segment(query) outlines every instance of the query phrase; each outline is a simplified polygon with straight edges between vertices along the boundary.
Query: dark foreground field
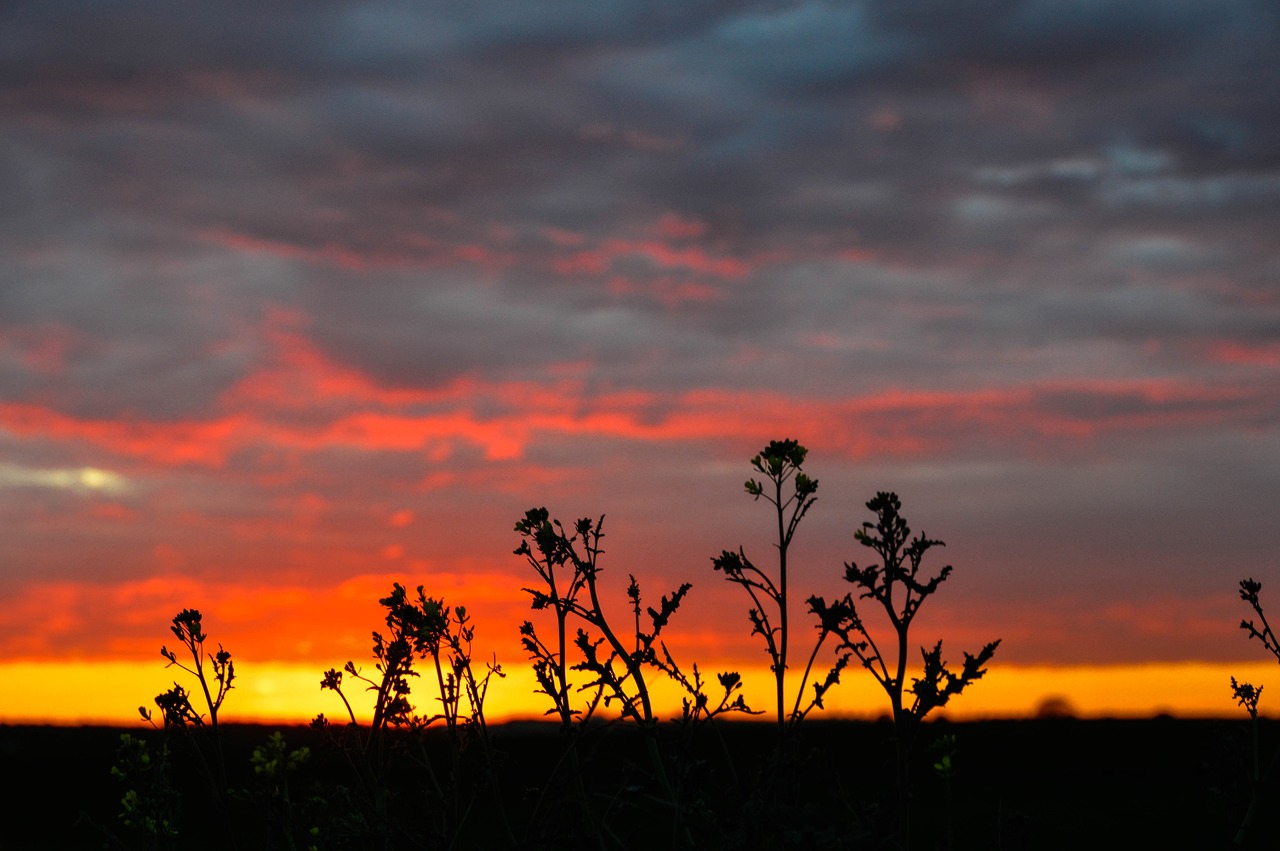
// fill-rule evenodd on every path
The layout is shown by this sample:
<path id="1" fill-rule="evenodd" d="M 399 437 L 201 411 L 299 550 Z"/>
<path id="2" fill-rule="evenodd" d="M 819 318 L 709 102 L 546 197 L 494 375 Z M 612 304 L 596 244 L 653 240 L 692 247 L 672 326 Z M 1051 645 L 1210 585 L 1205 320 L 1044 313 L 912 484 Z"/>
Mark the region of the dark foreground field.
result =
<path id="1" fill-rule="evenodd" d="M 1252 743 L 1249 721 L 1157 720 L 1044 720 L 930 724 L 924 729 L 915 766 L 916 790 L 912 835 L 914 848 L 1021 849 L 1228 849 L 1249 799 Z M 117 820 L 123 787 L 111 775 L 121 732 L 116 728 L 0 727 L 0 759 L 7 787 L 0 798 L 0 849 L 143 848 L 126 837 Z M 866 848 L 866 839 L 841 840 L 832 825 L 857 824 L 886 800 L 890 731 L 885 724 L 848 722 L 810 723 L 794 755 L 783 794 L 790 795 L 792 826 L 808 824 L 827 847 Z M 699 847 L 730 847 L 730 835 L 739 847 L 764 846 L 781 839 L 742 838 L 730 822 L 753 816 L 731 798 L 753 782 L 743 777 L 765 763 L 776 733 L 769 725 L 726 725 L 726 741 L 736 763 L 737 788 L 713 765 L 681 792 L 693 814 L 704 812 Z M 510 725 L 493 730 L 499 777 L 508 817 L 519 829 L 564 747 L 557 732 L 527 725 Z M 595 736 L 582 767 L 591 794 L 618 800 L 614 822 L 626 847 L 662 847 L 639 826 L 628 842 L 627 795 L 648 807 L 633 730 L 620 729 Z M 248 756 L 274 729 L 282 729 L 290 747 L 312 744 L 315 758 L 289 781 L 296 801 L 344 769 L 309 729 L 238 726 L 225 731 L 233 783 L 254 784 Z M 179 849 L 216 848 L 230 844 L 198 786 L 185 793 Z M 928 744 L 946 733 L 956 737 L 949 785 L 935 769 Z M 494 819 L 479 803 L 466 847 L 505 847 L 511 843 L 484 832 Z M 253 828 L 237 842 L 240 848 L 288 847 L 265 828 Z M 1280 725 L 1263 723 L 1263 766 L 1280 736 Z M 1280 847 L 1280 833 L 1266 823 L 1255 847 Z M 554 838 L 520 847 L 557 847 Z M 134 735 L 159 735 L 140 727 Z M 1280 809 L 1273 799 L 1264 814 Z M 808 841 L 793 830 L 798 845 Z"/>

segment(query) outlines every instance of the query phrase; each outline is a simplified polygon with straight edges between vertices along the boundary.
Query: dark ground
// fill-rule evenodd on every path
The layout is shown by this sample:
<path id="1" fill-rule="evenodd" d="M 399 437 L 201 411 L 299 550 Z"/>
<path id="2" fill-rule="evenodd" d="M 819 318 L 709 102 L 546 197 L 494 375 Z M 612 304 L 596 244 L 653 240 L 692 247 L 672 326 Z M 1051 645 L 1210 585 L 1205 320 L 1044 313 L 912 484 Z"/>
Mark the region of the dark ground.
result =
<path id="1" fill-rule="evenodd" d="M 916 795 L 912 848 L 948 847 L 980 849 L 1227 849 L 1249 801 L 1252 740 L 1249 720 L 1090 720 L 1056 719 L 926 724 L 915 761 Z M 142 847 L 123 844 L 117 817 L 123 787 L 112 776 L 121 729 L 0 726 L 0 762 L 7 789 L 0 793 L 0 850 Z M 844 802 L 872 806 L 885 795 L 891 731 L 884 722 L 815 722 L 806 726 L 790 781 L 798 800 L 821 805 L 803 817 L 822 820 L 823 805 L 848 813 Z M 561 751 L 559 734 L 525 724 L 494 728 L 507 797 L 518 817 L 522 795 L 528 796 Z M 593 788 L 624 787 L 635 742 L 634 731 L 620 729 L 599 739 L 588 768 Z M 775 739 L 770 725 L 740 724 L 725 726 L 728 747 L 744 776 Z M 273 730 L 281 729 L 290 746 L 318 743 L 308 728 L 228 727 L 228 763 L 248 766 L 248 753 Z M 200 842 L 214 829 L 201 820 L 201 791 L 189 791 L 180 848 L 218 847 L 218 841 Z M 934 769 L 928 744 L 946 733 L 957 737 L 950 790 Z M 1263 768 L 1280 742 L 1280 722 L 1261 723 Z M 1260 847 L 1280 847 L 1280 831 L 1268 825 Z M 159 735 L 145 726 L 128 730 L 136 736 Z M 717 807 L 716 790 L 705 790 L 709 807 Z M 1274 797 L 1264 812 L 1274 817 L 1280 807 Z M 703 783 L 724 783 L 711 771 Z"/>

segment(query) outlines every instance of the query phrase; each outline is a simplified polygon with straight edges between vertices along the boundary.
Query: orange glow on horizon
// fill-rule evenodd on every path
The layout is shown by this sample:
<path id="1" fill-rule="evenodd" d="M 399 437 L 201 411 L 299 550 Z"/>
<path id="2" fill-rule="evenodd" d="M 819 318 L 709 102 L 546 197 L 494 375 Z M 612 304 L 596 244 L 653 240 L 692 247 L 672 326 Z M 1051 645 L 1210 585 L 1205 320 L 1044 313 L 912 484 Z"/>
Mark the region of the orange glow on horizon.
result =
<path id="1" fill-rule="evenodd" d="M 1067 706 L 1079 718 L 1173 716 L 1245 718 L 1231 696 L 1230 677 L 1265 685 L 1275 674 L 1275 664 L 1262 662 L 1222 663 L 1193 662 L 1106 666 L 1020 666 L 991 663 L 987 674 L 939 714 L 955 720 L 1034 717 L 1040 707 L 1050 701 Z M 0 724 L 27 724 L 136 726 L 142 723 L 137 708 L 144 705 L 156 713 L 152 698 L 177 681 L 189 690 L 193 684 L 185 673 L 156 663 L 132 661 L 72 662 L 0 661 Z M 340 699 L 319 688 L 322 667 L 304 664 L 239 660 L 236 683 L 219 716 L 226 723 L 306 724 L 320 712 L 337 724 L 346 718 Z M 485 715 L 492 722 L 540 718 L 549 704 L 538 694 L 532 673 L 524 659 L 501 660 L 506 678 L 492 680 Z M 827 711 L 815 710 L 810 718 L 877 718 L 887 713 L 887 699 L 870 677 L 851 670 L 829 695 Z M 766 667 L 699 666 L 714 686 L 714 672 L 730 667 L 742 673 L 748 704 L 757 709 L 770 707 L 771 676 Z M 671 681 L 654 679 L 653 695 L 661 718 L 678 717 L 680 691 Z M 367 722 L 370 712 L 359 686 L 347 690 L 360 722 Z M 431 693 L 424 679 L 413 695 L 418 713 L 430 712 Z"/>

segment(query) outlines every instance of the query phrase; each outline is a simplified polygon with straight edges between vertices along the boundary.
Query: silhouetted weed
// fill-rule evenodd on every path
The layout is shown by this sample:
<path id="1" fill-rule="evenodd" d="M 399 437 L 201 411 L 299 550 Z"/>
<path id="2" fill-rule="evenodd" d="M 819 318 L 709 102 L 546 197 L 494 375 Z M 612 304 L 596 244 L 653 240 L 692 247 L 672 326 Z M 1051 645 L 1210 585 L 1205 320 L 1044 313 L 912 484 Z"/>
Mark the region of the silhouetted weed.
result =
<path id="1" fill-rule="evenodd" d="M 218 713 L 230 691 L 234 688 L 235 670 L 231 655 L 220 643 L 215 654 L 204 649 L 208 636 L 203 630 L 201 611 L 185 608 L 172 619 L 170 630 L 180 643 L 181 651 L 170 650 L 167 645 L 161 647 L 160 654 L 167 660 L 166 667 L 176 667 L 194 677 L 203 697 L 207 717 L 192 704 L 190 692 L 175 680 L 172 688 L 155 697 L 154 702 L 160 710 L 165 736 L 161 744 L 162 758 L 167 757 L 169 735 L 177 735 L 184 739 L 197 762 L 200 776 L 204 779 L 210 799 L 222 814 L 225 821 L 229 816 L 230 808 L 226 761 L 220 736 Z M 157 776 L 158 784 L 151 793 L 161 800 L 168 795 L 167 781 Z M 138 710 L 142 718 L 154 726 L 152 712 L 142 705 Z M 234 845 L 234 837 L 228 834 L 228 841 Z"/>
<path id="2" fill-rule="evenodd" d="M 1251 792 L 1248 807 L 1240 823 L 1234 839 L 1236 845 L 1242 847 L 1273 847 L 1277 825 L 1273 817 L 1269 829 L 1261 825 L 1280 798 L 1280 788 L 1277 788 L 1276 769 L 1280 761 L 1280 750 L 1274 755 L 1265 772 L 1261 771 L 1261 748 L 1259 736 L 1259 704 L 1263 687 L 1239 682 L 1232 676 L 1230 682 L 1233 694 L 1239 705 L 1248 712 L 1251 722 Z M 1260 599 L 1261 583 L 1251 578 L 1239 581 L 1240 598 L 1248 604 L 1258 620 L 1242 620 L 1239 627 L 1246 631 L 1250 639 L 1257 639 L 1270 654 L 1280 661 L 1280 645 L 1269 623 Z"/>
<path id="3" fill-rule="evenodd" d="M 631 634 L 624 644 L 601 605 L 599 580 L 604 520 L 578 519 L 571 533 L 544 508 L 532 508 L 514 527 L 522 539 L 514 554 L 523 556 L 542 581 L 542 587 L 527 589 L 533 610 L 552 609 L 556 617 L 556 640 L 551 647 L 541 640 L 533 623 L 527 620 L 519 630 L 541 688 L 554 704 L 548 713 L 559 717 L 563 731 L 580 730 L 601 704 L 615 708 L 622 720 L 633 721 L 642 736 L 651 771 L 670 810 L 672 844 L 689 845 L 693 841 L 682 821 L 682 805 L 678 789 L 660 752 L 656 716 L 646 668 L 671 677 L 689 692 L 684 714 L 690 723 L 728 711 L 748 711 L 740 697 L 730 699 L 739 686 L 735 673 L 722 674 L 723 699 L 711 708 L 696 669 L 692 678 L 684 675 L 660 636 L 692 586 L 686 582 L 660 600 L 659 608 L 644 607 L 637 578 L 630 575 L 626 593 L 633 619 Z M 609 807 L 597 817 L 583 788 L 580 798 L 584 816 L 599 842 L 606 834 Z M 584 673 L 586 681 L 575 689 L 588 694 L 581 709 L 574 706 L 569 670 Z M 585 625 L 577 627 L 572 641 L 577 661 L 569 665 L 567 634 L 571 618 Z M 575 775 L 581 775 L 575 738 L 571 737 L 569 747 Z"/>
<path id="4" fill-rule="evenodd" d="M 923 557 L 942 542 L 911 534 L 894 493 L 880 493 L 866 505 L 876 516 L 855 534 L 879 559 L 869 567 L 845 564 L 845 578 L 857 589 L 834 600 L 808 596 L 807 613 L 814 629 L 799 678 L 787 677 L 794 650 L 790 551 L 798 526 L 816 501 L 818 482 L 802 470 L 808 451 L 794 440 L 771 441 L 750 463 L 761 478 L 746 481 L 747 494 L 771 504 L 778 556 L 777 571 L 757 567 L 742 547 L 713 558 L 713 568 L 748 594 L 751 634 L 763 641 L 773 676 L 773 725 L 721 725 L 725 716 L 761 715 L 744 701 L 742 677 L 732 670 L 706 676 L 697 664 L 683 665 L 667 643 L 668 628 L 693 586 L 686 582 L 647 605 L 634 575 L 618 590 L 627 607 L 607 616 L 601 563 L 604 519 L 580 519 L 567 529 L 544 508 L 529 509 L 515 525 L 521 555 L 539 580 L 526 588 L 533 611 L 549 621 L 522 623 L 518 636 L 560 735 L 526 744 L 523 764 L 498 747 L 484 712 L 490 686 L 505 675 L 496 662 L 475 662 L 475 630 L 468 609 L 396 583 L 381 603 L 386 627 L 373 631 L 369 669 L 350 661 L 322 673 L 320 688 L 341 702 L 341 723 L 317 715 L 301 744 L 277 731 L 228 766 L 218 716 L 237 676 L 228 650 L 208 651 L 200 611 L 183 609 L 170 626 L 181 647 L 160 650 L 167 662 L 195 678 L 157 696 L 164 737 L 157 745 L 126 735 L 112 773 L 126 786 L 118 822 L 143 848 L 175 847 L 186 841 L 180 826 L 189 785 L 169 746 L 172 735 L 191 743 L 195 770 L 226 831 L 217 847 L 348 849 L 592 848 L 829 849 L 911 847 L 909 753 L 920 722 L 981 677 L 999 642 L 990 643 L 953 673 L 942 658 L 941 642 L 922 652 L 922 674 L 906 686 L 908 633 L 919 606 L 949 577 L 949 565 L 930 578 L 921 573 Z M 879 735 L 888 747 L 832 748 L 807 738 L 811 720 L 854 659 L 871 673 L 889 698 L 892 714 Z M 944 735 L 930 760 L 943 797 L 942 816 L 923 825 L 929 837 L 951 844 L 954 821 L 972 815 L 972 804 L 955 804 L 955 738 Z M 654 677 L 669 679 L 683 691 L 679 716 L 665 724 L 654 701 Z M 864 599 L 882 607 L 895 639 L 883 652 L 858 610 Z M 896 799 L 883 803 L 876 768 L 892 764 Z M 1238 698 L 1255 716 L 1260 690 L 1233 682 Z M 352 687 L 372 695 L 368 719 L 358 717 Z M 1274 652 L 1275 640 L 1264 620 L 1254 632 Z"/>
<path id="5" fill-rule="evenodd" d="M 817 499 L 818 481 L 809 477 L 802 469 L 808 450 L 792 439 L 771 442 L 750 460 L 752 467 L 766 478 L 764 483 L 752 478 L 745 483 L 745 491 L 756 500 L 763 498 L 773 506 L 777 532 L 778 570 L 775 578 L 751 562 L 741 546 L 736 552 L 726 551 L 713 559 L 713 568 L 724 573 L 727 580 L 743 587 L 753 604 L 747 614 L 754 634 L 764 640 L 775 682 L 776 721 L 780 734 L 789 726 L 797 726 L 814 707 L 822 708 L 823 694 L 836 683 L 848 657 L 838 658 L 822 681 L 814 683 L 814 696 L 804 703 L 805 689 L 814 663 L 823 645 L 841 619 L 840 613 L 832 611 L 819 612 L 819 634 L 792 704 L 789 708 L 786 680 L 790 642 L 789 551 L 799 524 Z M 788 481 L 793 485 L 790 493 L 785 489 Z"/>
<path id="6" fill-rule="evenodd" d="M 361 825 L 361 831 L 390 842 L 394 836 L 411 837 L 418 831 L 420 842 L 430 838 L 450 846 L 463 831 L 481 788 L 488 791 L 508 839 L 513 839 L 499 788 L 493 777 L 493 755 L 483 708 L 491 678 L 504 676 L 497 664 L 487 664 L 484 674 L 476 675 L 472 658 L 474 631 L 465 607 L 450 608 L 443 600 L 427 596 L 421 585 L 412 599 L 401 584 L 395 582 L 391 593 L 379 601 L 386 610 L 387 634 L 372 632 L 375 675 L 367 676 L 350 660 L 341 671 L 328 669 L 321 680 L 321 690 L 332 690 L 341 698 L 349 720 L 342 735 L 331 733 L 331 739 L 346 756 L 354 774 L 360 811 L 352 814 L 347 824 Z M 411 701 L 411 678 L 420 678 L 415 661 L 429 661 L 434 677 L 439 712 L 428 716 L 417 715 Z M 396 783 L 409 776 L 428 802 L 419 825 L 398 822 L 393 812 L 404 792 Z M 374 711 L 367 730 L 362 728 L 343 689 L 344 672 L 374 694 Z M 472 744 L 479 744 L 481 764 L 478 778 L 466 775 L 462 758 Z M 428 747 L 427 727 L 443 721 L 444 753 L 441 758 Z M 331 732 L 332 725 L 321 714 L 312 722 L 315 729 Z"/>
<path id="7" fill-rule="evenodd" d="M 713 567 L 746 591 L 753 604 L 748 613 L 753 635 L 762 636 L 775 678 L 776 720 L 780 733 L 795 729 L 814 708 L 822 708 L 824 697 L 837 683 L 853 657 L 874 677 L 889 698 L 894 729 L 898 827 L 903 843 L 909 842 L 910 754 L 917 727 L 930 711 L 942 707 L 983 674 L 1000 641 L 987 644 L 976 655 L 965 653 L 961 671 L 953 672 L 942 658 L 941 642 L 922 652 L 923 674 L 906 687 L 910 626 L 923 601 L 937 591 L 953 569 L 948 565 L 931 578 L 920 574 L 925 553 L 942 542 L 919 535 L 913 539 L 896 494 L 881 492 L 866 505 L 877 517 L 854 532 L 858 542 L 874 551 L 880 562 L 863 568 L 852 562 L 845 565 L 845 579 L 857 587 L 857 597 L 849 593 L 830 602 L 818 595 L 807 598 L 809 613 L 816 618 L 817 637 L 790 707 L 786 682 L 790 638 L 789 622 L 788 552 L 799 524 L 816 500 L 818 482 L 801 470 L 808 451 L 794 440 L 771 441 L 750 463 L 766 480 L 749 479 L 744 488 L 755 499 L 763 498 L 773 506 L 777 532 L 778 569 L 776 578 L 755 565 L 740 546 L 737 552 L 725 551 L 713 560 Z M 881 606 L 893 631 L 895 648 L 886 656 L 858 612 L 859 601 L 868 599 Z M 833 643 L 834 659 L 824 677 L 810 683 L 814 665 L 828 640 Z M 784 769 L 781 761 L 770 769 L 775 774 Z M 780 748 L 778 760 L 784 760 L 786 752 Z"/>
<path id="8" fill-rule="evenodd" d="M 903 844 L 909 846 L 910 824 L 910 752 L 920 722 L 933 710 L 942 707 L 980 677 L 1001 641 L 988 642 L 976 655 L 965 652 L 961 671 L 953 673 L 943 659 L 940 639 L 931 650 L 922 648 L 923 674 L 905 689 L 910 626 L 924 601 L 936 592 L 953 570 L 949 564 L 931 577 L 920 574 L 925 553 L 943 543 L 920 534 L 912 538 L 910 526 L 900 513 L 901 503 L 896 493 L 880 492 L 867 505 L 877 519 L 865 522 L 854 535 L 859 543 L 873 551 L 880 561 L 860 568 L 856 562 L 846 563 L 846 580 L 858 587 L 858 600 L 869 599 L 880 606 L 892 628 L 896 646 L 888 657 L 883 653 L 856 608 L 858 603 L 848 594 L 844 599 L 848 614 L 842 647 L 852 652 L 877 681 L 890 700 L 894 730 L 896 763 L 895 779 Z M 912 696 L 911 704 L 904 703 L 904 692 Z"/>

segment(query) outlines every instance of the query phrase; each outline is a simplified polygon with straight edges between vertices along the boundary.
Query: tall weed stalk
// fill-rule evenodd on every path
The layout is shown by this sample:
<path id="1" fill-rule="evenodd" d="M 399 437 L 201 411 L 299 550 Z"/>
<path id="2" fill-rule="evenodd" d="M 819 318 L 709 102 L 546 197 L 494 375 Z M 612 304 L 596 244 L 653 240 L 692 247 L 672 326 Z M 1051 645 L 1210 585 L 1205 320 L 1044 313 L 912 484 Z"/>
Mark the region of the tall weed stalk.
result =
<path id="1" fill-rule="evenodd" d="M 442 599 L 428 597 L 421 585 L 412 599 L 404 586 L 394 582 L 392 592 L 378 602 L 386 608 L 387 635 L 373 631 L 374 674 L 366 675 L 350 660 L 341 671 L 332 668 L 324 673 L 320 688 L 337 693 L 349 718 L 344 736 L 338 740 L 356 776 L 370 812 L 365 821 L 368 831 L 376 836 L 398 830 L 391 817 L 391 762 L 399 756 L 418 768 L 426 780 L 436 820 L 432 832 L 446 843 L 456 842 L 466 826 L 478 790 L 467 787 L 462 756 L 473 741 L 480 745 L 484 769 L 480 784 L 491 794 L 506 838 L 514 841 L 499 787 L 494 777 L 492 745 L 483 708 L 492 677 L 505 675 L 493 662 L 479 676 L 473 667 L 472 648 L 475 631 L 465 607 L 450 608 Z M 439 711 L 429 716 L 418 716 L 411 701 L 411 679 L 421 678 L 414 662 L 427 661 L 431 666 Z M 360 724 L 343 687 L 344 673 L 375 694 L 372 716 L 367 729 Z M 438 766 L 426 746 L 426 728 L 443 721 L 446 758 L 444 766 Z M 321 714 L 312 725 L 325 731 L 331 724 Z"/>
<path id="2" fill-rule="evenodd" d="M 632 721 L 640 732 L 653 774 L 671 811 L 672 845 L 689 845 L 693 841 L 682 821 L 679 796 L 659 748 L 657 719 L 647 668 L 680 680 L 681 674 L 660 636 L 692 586 L 685 582 L 669 595 L 663 595 L 657 608 L 643 606 L 637 578 L 630 575 L 626 595 L 633 618 L 631 633 L 625 637 L 616 630 L 602 605 L 599 581 L 604 518 L 577 520 L 571 533 L 543 507 L 528 510 L 514 528 L 522 539 L 514 554 L 523 556 L 542 582 L 540 587 L 526 588 L 533 610 L 553 610 L 556 618 L 556 637 L 549 645 L 541 639 L 531 620 L 521 626 L 522 643 L 529 655 L 541 689 L 554 703 L 548 713 L 558 716 L 565 731 L 582 727 L 600 705 L 614 707 L 622 719 Z M 584 673 L 586 681 L 575 690 L 587 694 L 583 708 L 575 708 L 569 671 Z M 593 817 L 584 789 L 582 805 L 597 838 L 604 835 L 603 825 Z M 572 639 L 577 661 L 569 665 L 570 619 L 579 623 Z M 706 696 L 700 695 L 693 700 L 706 711 Z M 683 678 L 685 687 L 697 691 L 696 681 Z M 575 761 L 574 770 L 580 777 L 581 765 Z M 736 690 L 731 682 L 726 692 Z"/>
<path id="3" fill-rule="evenodd" d="M 1233 695 L 1250 716 L 1252 736 L 1252 769 L 1250 801 L 1234 837 L 1234 844 L 1240 847 L 1261 847 L 1258 823 L 1267 808 L 1267 801 L 1275 797 L 1274 791 L 1267 795 L 1268 787 L 1275 785 L 1275 773 L 1280 761 L 1280 749 L 1274 754 L 1265 773 L 1261 769 L 1261 755 L 1259 733 L 1258 707 L 1263 687 L 1239 682 L 1232 676 L 1231 683 Z M 1239 581 L 1240 598 L 1249 605 L 1257 619 L 1241 619 L 1240 628 L 1246 632 L 1249 639 L 1259 640 L 1267 652 L 1280 661 L 1280 643 L 1266 616 L 1260 595 L 1262 583 L 1250 578 Z"/>
<path id="4" fill-rule="evenodd" d="M 814 664 L 828 638 L 837 634 L 842 620 L 840 608 L 811 611 L 818 616 L 819 635 L 810 654 L 793 701 L 788 701 L 787 674 L 791 638 L 790 623 L 789 553 L 799 524 L 817 500 L 818 480 L 811 477 L 802 469 L 808 450 L 793 439 L 772 441 L 750 460 L 752 468 L 763 476 L 764 480 L 748 479 L 743 487 L 754 500 L 764 499 L 773 509 L 773 523 L 776 529 L 777 571 L 772 574 L 753 563 L 741 545 L 736 552 L 726 550 L 713 559 L 713 568 L 746 592 L 751 602 L 748 612 L 752 635 L 759 635 L 764 642 L 774 680 L 776 724 L 780 733 L 795 727 L 815 708 L 822 708 L 824 694 L 839 681 L 840 674 L 848 661 L 848 655 L 839 656 L 821 681 L 813 683 L 814 693 L 806 702 L 805 695 Z"/>
<path id="5" fill-rule="evenodd" d="M 986 643 L 976 655 L 965 652 L 961 669 L 954 673 L 943 659 L 941 639 L 930 650 L 921 647 L 923 674 L 906 687 L 911 625 L 925 600 L 932 596 L 953 571 L 949 564 L 932 576 L 922 572 L 923 559 L 932 548 L 945 545 L 920 533 L 912 538 L 911 529 L 900 512 L 901 502 L 894 492 L 880 492 L 865 505 L 876 517 L 864 523 L 854 536 L 861 545 L 871 550 L 878 561 L 862 567 L 852 561 L 846 564 L 845 579 L 857 588 L 857 598 L 848 593 L 836 606 L 841 612 L 842 649 L 852 653 L 882 688 L 890 703 L 894 728 L 895 776 L 901 842 L 910 847 L 910 755 L 919 724 L 930 711 L 943 707 L 986 673 L 984 666 L 993 656 L 1001 640 Z M 871 609 L 880 608 L 892 629 L 892 648 L 887 653 L 880 647 L 858 610 L 859 600 L 871 600 Z M 815 598 L 815 609 L 826 606 L 820 598 Z"/>
<path id="6" fill-rule="evenodd" d="M 230 803 L 226 761 L 219 725 L 219 712 L 237 677 L 231 654 L 219 643 L 217 653 L 208 651 L 205 646 L 208 636 L 203 630 L 203 615 L 198 609 L 184 609 L 172 618 L 170 630 L 179 641 L 180 651 L 170 650 L 167 645 L 161 647 L 160 655 L 167 660 L 166 668 L 175 667 L 193 677 L 200 690 L 207 716 L 196 708 L 190 692 L 175 680 L 172 688 L 155 697 L 154 702 L 160 710 L 166 739 L 173 733 L 181 735 L 190 745 L 211 798 L 220 814 L 224 825 L 230 825 Z M 154 726 L 152 713 L 144 706 L 138 708 L 142 718 Z M 228 830 L 228 841 L 234 845 L 234 836 Z M 167 743 L 162 745 L 162 753 L 167 754 Z"/>

